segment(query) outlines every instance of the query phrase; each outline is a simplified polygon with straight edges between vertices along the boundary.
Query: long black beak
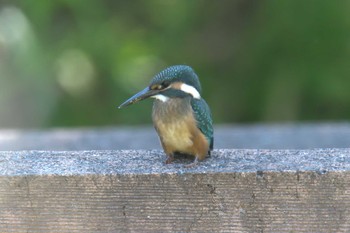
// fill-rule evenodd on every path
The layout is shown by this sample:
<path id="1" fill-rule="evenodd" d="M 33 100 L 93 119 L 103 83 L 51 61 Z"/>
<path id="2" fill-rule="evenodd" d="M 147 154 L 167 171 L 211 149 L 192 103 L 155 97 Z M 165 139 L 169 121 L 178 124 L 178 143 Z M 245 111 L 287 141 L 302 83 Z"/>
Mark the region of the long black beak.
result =
<path id="1" fill-rule="evenodd" d="M 140 101 L 155 95 L 159 93 L 161 91 L 157 90 L 153 90 L 148 87 L 146 87 L 146 88 L 136 94 L 127 100 L 118 107 L 119 108 L 125 107 Z"/>

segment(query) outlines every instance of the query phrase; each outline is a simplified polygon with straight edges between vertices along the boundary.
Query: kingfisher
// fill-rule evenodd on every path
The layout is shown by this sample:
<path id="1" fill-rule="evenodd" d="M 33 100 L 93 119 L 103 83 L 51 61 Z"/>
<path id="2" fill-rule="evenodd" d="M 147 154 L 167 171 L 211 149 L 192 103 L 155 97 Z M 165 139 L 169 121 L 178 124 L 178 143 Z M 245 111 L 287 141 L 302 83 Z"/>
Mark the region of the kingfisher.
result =
<path id="1" fill-rule="evenodd" d="M 168 164 L 174 161 L 174 155 L 179 154 L 184 154 L 194 156 L 194 161 L 185 167 L 191 167 L 207 157 L 213 149 L 214 138 L 213 137 L 213 129 L 211 113 L 209 106 L 201 96 L 201 85 L 198 77 L 192 68 L 186 65 L 176 65 L 167 68 L 155 75 L 147 87 L 130 98 L 120 105 L 119 108 L 127 106 L 148 98 L 154 98 L 152 113 L 152 118 L 155 129 L 157 132 L 164 151 L 167 156 L 165 163 Z"/>

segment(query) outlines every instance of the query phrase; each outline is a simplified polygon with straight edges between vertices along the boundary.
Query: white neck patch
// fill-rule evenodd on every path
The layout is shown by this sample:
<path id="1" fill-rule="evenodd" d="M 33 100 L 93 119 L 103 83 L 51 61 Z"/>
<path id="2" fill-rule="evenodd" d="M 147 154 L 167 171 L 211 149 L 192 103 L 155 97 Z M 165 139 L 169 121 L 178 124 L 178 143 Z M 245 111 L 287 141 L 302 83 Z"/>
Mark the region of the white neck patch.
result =
<path id="1" fill-rule="evenodd" d="M 151 96 L 151 97 L 159 100 L 163 102 L 165 102 L 170 98 L 161 94 L 156 94 L 158 95 Z"/>
<path id="2" fill-rule="evenodd" d="M 188 85 L 184 83 L 182 83 L 180 87 L 181 90 L 193 96 L 193 98 L 200 99 L 201 97 L 198 91 L 192 86 Z"/>

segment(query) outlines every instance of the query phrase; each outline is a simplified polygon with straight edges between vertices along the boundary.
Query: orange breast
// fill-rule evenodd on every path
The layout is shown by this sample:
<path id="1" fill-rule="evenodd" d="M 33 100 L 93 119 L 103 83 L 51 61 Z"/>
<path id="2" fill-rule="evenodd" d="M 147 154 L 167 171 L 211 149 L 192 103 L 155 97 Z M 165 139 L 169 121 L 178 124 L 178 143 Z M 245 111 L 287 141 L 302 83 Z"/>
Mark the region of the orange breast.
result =
<path id="1" fill-rule="evenodd" d="M 193 115 L 192 111 L 187 111 L 185 115 L 170 116 L 167 118 L 161 117 L 157 114 L 153 114 L 153 119 L 154 125 L 157 131 L 162 144 L 163 149 L 167 155 L 179 152 L 195 156 L 200 160 L 204 159 L 207 154 L 209 149 L 209 145 L 207 140 L 200 130 L 197 128 L 195 119 Z"/>

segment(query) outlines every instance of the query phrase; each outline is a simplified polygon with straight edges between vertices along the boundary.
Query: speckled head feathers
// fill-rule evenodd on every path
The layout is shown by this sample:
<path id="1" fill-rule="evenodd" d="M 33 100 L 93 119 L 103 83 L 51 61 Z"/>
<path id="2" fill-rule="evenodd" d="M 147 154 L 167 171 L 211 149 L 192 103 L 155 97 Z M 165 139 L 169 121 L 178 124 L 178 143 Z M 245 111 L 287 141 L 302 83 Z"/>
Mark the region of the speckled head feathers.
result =
<path id="1" fill-rule="evenodd" d="M 155 76 L 154 77 L 151 82 L 150 85 L 157 84 L 161 83 L 165 81 L 174 82 L 182 82 L 193 87 L 200 93 L 201 93 L 201 86 L 198 77 L 194 71 L 190 66 L 182 65 L 174 65 L 176 66 L 171 66 L 163 70 Z"/>

